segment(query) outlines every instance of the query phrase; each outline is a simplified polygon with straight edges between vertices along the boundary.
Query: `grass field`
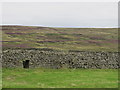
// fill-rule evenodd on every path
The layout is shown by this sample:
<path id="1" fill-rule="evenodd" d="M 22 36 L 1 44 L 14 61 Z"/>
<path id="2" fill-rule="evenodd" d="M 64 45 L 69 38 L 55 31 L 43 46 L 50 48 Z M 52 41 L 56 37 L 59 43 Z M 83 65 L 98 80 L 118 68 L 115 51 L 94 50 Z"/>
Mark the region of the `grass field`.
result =
<path id="1" fill-rule="evenodd" d="M 89 51 L 117 51 L 118 49 L 118 29 L 116 28 L 56 28 L 44 27 L 26 26 L 3 26 L 2 29 L 2 39 L 3 48 L 46 48 L 58 50 L 72 50 Z"/>
<path id="2" fill-rule="evenodd" d="M 19 68 L 13 69 L 5 69 L 4 67 L 3 72 L 3 88 L 118 88 L 118 70 L 104 69 L 70 69 L 36 69 L 17 69 Z"/>

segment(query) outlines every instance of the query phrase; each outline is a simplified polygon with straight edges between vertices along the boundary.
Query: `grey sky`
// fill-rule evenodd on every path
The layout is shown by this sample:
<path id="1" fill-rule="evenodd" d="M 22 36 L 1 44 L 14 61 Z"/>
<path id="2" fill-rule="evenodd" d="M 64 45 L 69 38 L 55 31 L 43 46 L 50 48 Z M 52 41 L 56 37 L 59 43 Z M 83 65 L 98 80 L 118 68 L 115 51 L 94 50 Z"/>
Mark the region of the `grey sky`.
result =
<path id="1" fill-rule="evenodd" d="M 17 3 L 13 2 L 7 2 L 2 4 L 2 24 L 13 24 L 30 25 L 34 25 L 49 26 L 53 26 L 58 27 L 56 26 L 65 27 L 117 27 L 118 23 L 118 3 L 116 2 L 21 2 Z"/>

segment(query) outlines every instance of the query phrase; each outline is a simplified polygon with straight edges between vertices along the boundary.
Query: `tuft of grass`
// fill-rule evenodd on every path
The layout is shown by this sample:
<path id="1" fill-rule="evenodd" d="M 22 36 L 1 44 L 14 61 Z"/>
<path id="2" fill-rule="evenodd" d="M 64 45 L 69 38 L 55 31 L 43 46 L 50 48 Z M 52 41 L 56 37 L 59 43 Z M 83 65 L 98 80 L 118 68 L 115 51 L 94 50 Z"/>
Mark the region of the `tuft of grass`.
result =
<path id="1" fill-rule="evenodd" d="M 48 69 L 40 68 L 30 69 L 12 68 L 3 68 L 3 88 L 118 88 L 118 70 L 116 69 Z"/>

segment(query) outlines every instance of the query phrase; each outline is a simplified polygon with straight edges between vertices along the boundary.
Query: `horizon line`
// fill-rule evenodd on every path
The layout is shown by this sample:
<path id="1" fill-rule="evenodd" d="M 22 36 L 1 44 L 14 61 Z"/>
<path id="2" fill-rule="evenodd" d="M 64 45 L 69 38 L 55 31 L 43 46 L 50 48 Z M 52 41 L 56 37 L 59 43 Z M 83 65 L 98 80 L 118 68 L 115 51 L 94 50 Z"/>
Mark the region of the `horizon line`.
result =
<path id="1" fill-rule="evenodd" d="M 34 26 L 43 27 L 47 27 L 60 28 L 120 28 L 119 26 L 115 26 L 111 27 L 107 26 L 105 27 L 101 26 L 103 27 L 95 26 L 51 26 L 39 25 L 29 25 L 17 24 L 0 24 L 0 26 L 8 26 L 6 25 L 11 26 L 15 26 L 13 25 L 18 26 Z"/>

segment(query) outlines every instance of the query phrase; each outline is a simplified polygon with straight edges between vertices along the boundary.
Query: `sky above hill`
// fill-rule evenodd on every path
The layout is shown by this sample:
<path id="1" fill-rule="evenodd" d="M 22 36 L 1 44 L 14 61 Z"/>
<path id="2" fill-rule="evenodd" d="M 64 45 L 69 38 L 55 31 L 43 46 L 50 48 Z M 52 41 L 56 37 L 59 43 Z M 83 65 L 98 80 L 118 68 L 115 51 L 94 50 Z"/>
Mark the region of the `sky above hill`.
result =
<path id="1" fill-rule="evenodd" d="M 6 2 L 2 3 L 2 24 L 8 24 L 12 25 L 16 24 L 21 25 L 34 25 L 38 26 L 38 25 L 42 26 L 61 27 L 117 27 L 118 25 L 118 3 L 116 2 Z"/>

